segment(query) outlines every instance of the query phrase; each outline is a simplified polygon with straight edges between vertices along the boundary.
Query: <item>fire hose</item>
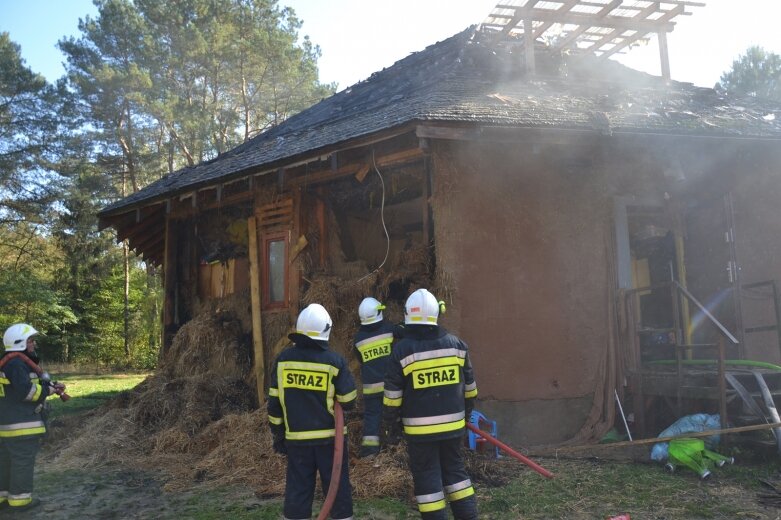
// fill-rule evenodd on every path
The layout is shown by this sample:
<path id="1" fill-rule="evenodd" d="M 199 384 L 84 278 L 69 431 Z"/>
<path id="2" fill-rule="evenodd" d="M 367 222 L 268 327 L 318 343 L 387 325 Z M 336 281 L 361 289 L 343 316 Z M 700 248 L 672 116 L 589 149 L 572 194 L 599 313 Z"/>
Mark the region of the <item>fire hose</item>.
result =
<path id="1" fill-rule="evenodd" d="M 555 476 L 550 472 L 533 461 L 514 450 L 489 434 L 481 430 L 472 424 L 468 423 L 465 425 L 469 430 L 482 437 L 487 441 L 515 458 L 543 476 L 551 479 Z"/>
<path id="2" fill-rule="evenodd" d="M 342 464 L 344 451 L 344 415 L 340 404 L 335 399 L 334 404 L 335 432 L 334 447 L 334 457 L 329 488 L 322 508 L 316 520 L 323 520 L 327 519 L 336 498 L 339 486 L 342 468 Z"/>
<path id="3" fill-rule="evenodd" d="M 52 382 L 44 371 L 34 362 L 22 352 L 15 351 L 6 354 L 0 361 L 0 370 L 9 360 L 16 358 L 20 358 L 38 375 L 41 382 L 49 387 L 53 393 L 57 394 L 63 402 L 70 399 L 70 397 L 64 390 L 59 388 L 57 382 Z"/>

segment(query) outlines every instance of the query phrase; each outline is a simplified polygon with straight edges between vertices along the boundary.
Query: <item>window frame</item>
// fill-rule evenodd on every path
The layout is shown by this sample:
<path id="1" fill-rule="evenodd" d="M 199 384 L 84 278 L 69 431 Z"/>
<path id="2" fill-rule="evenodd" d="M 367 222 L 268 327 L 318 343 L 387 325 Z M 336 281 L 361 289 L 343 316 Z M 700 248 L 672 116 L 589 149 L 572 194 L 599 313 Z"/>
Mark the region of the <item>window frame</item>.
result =
<path id="1" fill-rule="evenodd" d="M 263 256 L 262 265 L 262 282 L 261 289 L 263 310 L 286 309 L 289 307 L 289 278 L 290 274 L 289 263 L 289 231 L 263 232 L 262 245 Z M 270 252 L 271 242 L 281 242 L 284 244 L 283 278 L 284 296 L 282 301 L 271 301 L 271 290 Z"/>

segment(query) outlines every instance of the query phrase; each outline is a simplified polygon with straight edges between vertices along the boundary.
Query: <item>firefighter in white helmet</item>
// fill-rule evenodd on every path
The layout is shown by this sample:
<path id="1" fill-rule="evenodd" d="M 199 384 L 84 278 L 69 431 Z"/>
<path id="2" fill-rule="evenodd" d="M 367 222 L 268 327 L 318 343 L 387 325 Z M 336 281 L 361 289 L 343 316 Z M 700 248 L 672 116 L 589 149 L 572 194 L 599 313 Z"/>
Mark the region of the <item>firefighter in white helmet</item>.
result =
<path id="1" fill-rule="evenodd" d="M 276 452 L 287 455 L 288 459 L 283 513 L 286 520 L 310 519 L 312 512 L 316 475 L 319 471 L 324 496 L 329 488 L 333 463 L 335 434 L 345 436 L 342 467 L 337 495 L 331 511 L 331 519 L 352 519 L 353 511 L 348 468 L 347 431 L 335 432 L 334 399 L 346 410 L 353 408 L 357 394 L 353 378 L 343 357 L 330 349 L 328 342 L 333 324 L 328 312 L 321 304 L 310 304 L 299 314 L 295 333 L 288 335 L 294 344 L 280 353 L 272 367 L 267 409 Z"/>
<path id="2" fill-rule="evenodd" d="M 38 356 L 35 350 L 37 329 L 25 323 L 18 323 L 8 327 L 3 336 L 4 352 L 0 362 L 0 508 L 14 512 L 28 510 L 40 504 L 40 500 L 32 497 L 34 466 L 41 439 L 47 430 L 41 414 L 46 397 L 52 393 L 64 391 L 64 385 L 39 378 Z"/>
<path id="3" fill-rule="evenodd" d="M 426 520 L 446 520 L 448 501 L 455 520 L 477 520 L 477 507 L 475 494 L 464 464 L 463 443 L 466 421 L 472 409 L 477 390 L 467 346 L 462 340 L 438 326 L 439 313 L 444 310 L 444 303 L 438 301 L 427 289 L 418 289 L 408 297 L 405 307 L 405 328 L 403 337 L 395 342 L 389 361 L 385 380 L 382 434 L 385 441 L 391 444 L 398 442 L 402 428 L 406 440 L 416 499 L 421 517 Z"/>
<path id="4" fill-rule="evenodd" d="M 361 364 L 361 375 L 363 395 L 363 430 L 360 457 L 375 455 L 380 451 L 380 429 L 382 414 L 382 402 L 384 387 L 384 378 L 388 360 L 392 349 L 394 325 L 383 317 L 384 305 L 372 296 L 363 299 L 359 306 L 358 312 L 361 324 L 354 338 L 354 350 Z"/>

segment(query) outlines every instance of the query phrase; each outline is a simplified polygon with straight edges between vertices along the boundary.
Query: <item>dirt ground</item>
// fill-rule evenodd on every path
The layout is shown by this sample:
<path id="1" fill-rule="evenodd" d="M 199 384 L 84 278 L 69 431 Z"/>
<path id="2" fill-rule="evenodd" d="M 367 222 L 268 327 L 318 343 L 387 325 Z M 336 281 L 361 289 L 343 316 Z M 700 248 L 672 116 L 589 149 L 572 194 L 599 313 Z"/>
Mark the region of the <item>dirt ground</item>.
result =
<path id="1" fill-rule="evenodd" d="M 641 472 L 648 471 L 678 488 L 680 505 L 673 505 L 660 499 L 655 508 L 653 497 L 628 511 L 617 496 L 622 494 L 669 493 L 665 488 L 649 489 L 643 481 L 623 482 L 633 478 L 621 476 L 629 469 L 634 472 L 637 464 L 626 460 L 610 460 L 592 455 L 576 458 L 560 459 L 545 457 L 536 460 L 558 476 L 554 481 L 546 480 L 507 458 L 481 461 L 493 478 L 482 477 L 476 483 L 481 509 L 480 519 L 566 518 L 578 520 L 608 518 L 610 514 L 630 513 L 632 520 L 664 520 L 696 518 L 781 520 L 781 500 L 774 506 L 763 505 L 759 498 L 773 492 L 757 480 L 769 470 L 764 461 L 753 461 L 718 474 L 709 482 L 700 482 L 692 475 L 667 475 L 658 467 L 641 463 Z M 215 488 L 207 482 L 189 484 L 179 491 L 163 491 L 170 478 L 162 468 L 155 470 L 113 465 L 64 471 L 54 466 L 52 453 L 44 449 L 36 469 L 36 495 L 44 502 L 36 510 L 11 516 L 20 519 L 44 518 L 48 520 L 85 519 L 175 519 L 242 518 L 277 519 L 281 517 L 281 501 L 279 497 L 262 497 L 245 485 L 232 485 Z M 382 520 L 417 518 L 413 504 L 400 502 L 395 510 L 357 501 L 355 518 Z M 555 506 L 549 512 L 529 504 L 535 501 L 568 501 L 565 512 Z M 495 486 L 521 474 L 521 483 Z M 714 507 L 714 501 L 723 501 L 723 506 Z M 592 495 L 603 492 L 601 497 Z"/>

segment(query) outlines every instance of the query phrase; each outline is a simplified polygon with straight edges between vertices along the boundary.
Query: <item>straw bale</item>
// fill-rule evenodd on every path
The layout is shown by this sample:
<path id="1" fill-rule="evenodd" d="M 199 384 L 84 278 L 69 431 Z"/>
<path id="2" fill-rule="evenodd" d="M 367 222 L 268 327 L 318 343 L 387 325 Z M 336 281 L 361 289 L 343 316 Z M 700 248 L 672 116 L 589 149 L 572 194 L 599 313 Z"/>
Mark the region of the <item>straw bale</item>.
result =
<path id="1" fill-rule="evenodd" d="M 293 327 L 289 312 L 264 312 L 262 315 L 262 320 L 263 342 L 270 358 L 273 359 L 279 351 L 277 349 L 281 350 L 289 341 L 287 337 L 289 333 L 293 332 Z M 280 348 L 280 341 L 282 344 Z"/>
<path id="2" fill-rule="evenodd" d="M 190 435 L 177 428 L 170 428 L 155 435 L 151 440 L 153 446 L 152 451 L 155 453 L 183 453 L 187 452 L 190 445 Z"/>
<path id="3" fill-rule="evenodd" d="M 132 421 L 150 432 L 155 432 L 176 426 L 185 433 L 192 435 L 211 422 L 229 413 L 251 409 L 254 403 L 254 392 L 243 379 L 221 377 L 208 374 L 170 380 L 161 376 L 151 377 L 146 390 L 132 400 L 130 404 L 130 410 Z"/>
<path id="4" fill-rule="evenodd" d="M 208 372 L 226 376 L 245 376 L 251 368 L 250 348 L 251 344 L 247 335 L 242 333 L 241 324 L 229 314 L 215 315 L 205 313 L 197 316 L 182 326 L 177 332 L 170 347 L 161 360 L 161 368 L 171 377 L 191 376 Z"/>
<path id="5" fill-rule="evenodd" d="M 342 283 L 341 279 L 335 276 L 323 275 L 317 275 L 308 280 L 309 286 L 305 291 L 303 295 L 302 302 L 305 306 L 314 303 L 318 303 L 324 307 L 331 313 L 335 313 L 338 308 L 337 300 L 338 290 L 338 286 Z"/>
<path id="6" fill-rule="evenodd" d="M 74 469 L 86 467 L 101 467 L 113 461 L 124 460 L 131 457 L 137 450 L 139 445 L 136 428 L 128 416 L 127 410 L 117 409 L 110 409 L 101 414 L 95 414 L 76 431 L 69 434 L 71 441 L 66 447 L 56 453 L 52 462 L 59 469 Z"/>
<path id="7" fill-rule="evenodd" d="M 165 486 L 166 491 L 188 486 L 189 482 L 206 480 L 215 485 L 223 485 L 240 482 L 250 485 L 263 495 L 279 496 L 283 494 L 286 470 L 286 461 L 284 457 L 273 453 L 271 436 L 269 432 L 266 413 L 262 409 L 250 413 L 229 415 L 203 429 L 192 441 L 190 445 L 191 451 L 199 456 L 198 462 L 188 467 L 173 467 L 173 471 L 183 478 L 175 478 Z"/>
<path id="8" fill-rule="evenodd" d="M 403 499 L 408 498 L 412 490 L 412 478 L 408 466 L 408 460 L 406 448 L 402 445 L 385 448 L 373 459 L 369 458 L 355 459 L 350 469 L 350 477 L 355 496 L 362 499 L 369 498 L 392 497 Z"/>
<path id="9" fill-rule="evenodd" d="M 395 300 L 384 301 L 385 309 L 383 312 L 383 317 L 393 323 L 399 323 L 403 322 L 404 318 L 404 304 Z"/>
<path id="10" fill-rule="evenodd" d="M 429 246 L 421 244 L 413 247 L 406 248 L 399 253 L 399 264 L 397 269 L 408 273 L 412 276 L 428 276 L 430 271 L 431 253 Z"/>
<path id="11" fill-rule="evenodd" d="M 204 315 L 221 317 L 222 320 L 229 320 L 234 319 L 240 322 L 242 332 L 245 334 L 251 334 L 252 328 L 252 315 L 250 289 L 246 288 L 238 292 L 230 294 L 221 298 L 210 298 L 196 303 L 194 307 L 194 316 L 200 316 Z"/>

